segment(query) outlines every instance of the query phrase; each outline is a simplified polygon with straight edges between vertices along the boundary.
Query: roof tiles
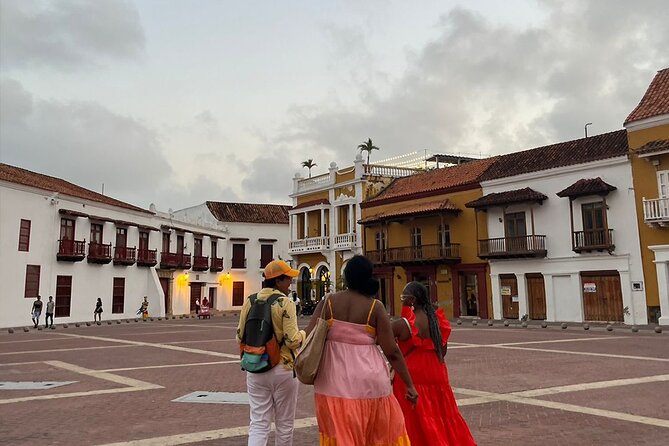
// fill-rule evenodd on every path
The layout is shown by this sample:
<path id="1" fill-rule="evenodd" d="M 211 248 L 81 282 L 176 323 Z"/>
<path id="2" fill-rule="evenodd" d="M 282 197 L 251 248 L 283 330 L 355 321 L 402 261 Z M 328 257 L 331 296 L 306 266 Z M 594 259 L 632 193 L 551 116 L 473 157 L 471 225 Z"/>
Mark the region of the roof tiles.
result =
<path id="1" fill-rule="evenodd" d="M 440 200 L 410 205 L 392 211 L 382 212 L 365 218 L 361 220 L 361 224 L 371 223 L 394 218 L 428 214 L 442 212 L 460 212 L 460 209 L 447 199 L 443 200 Z"/>
<path id="2" fill-rule="evenodd" d="M 666 114 L 669 114 L 669 67 L 658 71 L 641 100 L 634 110 L 630 114 L 625 121 L 625 125 L 631 122 Z"/>
<path id="3" fill-rule="evenodd" d="M 469 208 L 485 208 L 495 206 L 500 206 L 517 203 L 530 202 L 536 202 L 540 203 L 549 198 L 544 194 L 536 191 L 530 188 L 520 189 L 488 194 L 476 200 L 466 203 L 465 206 Z"/>
<path id="4" fill-rule="evenodd" d="M 556 194 L 558 196 L 563 198 L 568 197 L 574 198 L 583 196 L 594 195 L 605 195 L 612 191 L 616 190 L 616 187 L 605 182 L 599 177 L 595 178 L 581 179 Z"/>
<path id="5" fill-rule="evenodd" d="M 206 201 L 206 204 L 208 208 L 217 220 L 224 222 L 260 223 L 269 224 L 289 224 L 288 211 L 292 206 L 269 204 L 235 203 L 225 202 Z"/>

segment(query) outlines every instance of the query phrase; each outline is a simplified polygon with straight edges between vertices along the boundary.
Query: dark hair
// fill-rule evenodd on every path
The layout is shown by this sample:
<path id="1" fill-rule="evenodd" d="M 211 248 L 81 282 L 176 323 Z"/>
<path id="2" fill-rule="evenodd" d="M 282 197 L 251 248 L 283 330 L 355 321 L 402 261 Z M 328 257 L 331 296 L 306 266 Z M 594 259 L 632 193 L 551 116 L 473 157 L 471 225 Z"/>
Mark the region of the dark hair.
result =
<path id="1" fill-rule="evenodd" d="M 280 275 L 280 276 L 269 279 L 265 279 L 263 282 L 263 287 L 266 288 L 276 288 L 276 282 L 280 280 L 285 280 L 283 279 L 288 278 L 293 279 L 286 275 Z"/>
<path id="2" fill-rule="evenodd" d="M 347 288 L 351 290 L 356 291 L 366 296 L 372 296 L 376 295 L 379 289 L 379 281 L 373 277 L 373 267 L 371 262 L 365 257 L 361 255 L 356 255 L 348 261 L 344 269 L 344 277 Z"/>
<path id="3" fill-rule="evenodd" d="M 429 298 L 427 289 L 421 282 L 412 281 L 406 285 L 405 290 L 408 294 L 412 295 L 415 299 L 414 305 L 423 309 L 427 315 L 429 327 L 430 336 L 434 344 L 435 350 L 440 361 L 443 362 L 442 346 L 443 346 L 439 324 L 434 307 Z"/>

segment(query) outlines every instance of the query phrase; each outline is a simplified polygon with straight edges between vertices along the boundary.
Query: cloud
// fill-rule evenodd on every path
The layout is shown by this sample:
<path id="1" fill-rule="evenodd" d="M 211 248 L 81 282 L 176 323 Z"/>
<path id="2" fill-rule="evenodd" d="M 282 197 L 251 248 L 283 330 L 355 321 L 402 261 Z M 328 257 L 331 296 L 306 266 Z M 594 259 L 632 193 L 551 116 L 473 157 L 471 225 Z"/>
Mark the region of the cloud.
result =
<path id="1" fill-rule="evenodd" d="M 362 86 L 358 106 L 326 103 L 293 106 L 287 124 L 277 132 L 276 141 L 290 145 L 296 152 L 311 153 L 320 165 L 332 159 L 345 164 L 351 164 L 358 143 L 370 136 L 381 149 L 377 159 L 426 148 L 438 152 L 497 154 L 582 137 L 585 122 L 594 122 L 590 134 L 618 129 L 639 100 L 655 71 L 669 65 L 669 10 L 662 0 L 644 2 L 642 7 L 630 8 L 628 1 L 606 1 L 574 2 L 546 1 L 538 3 L 546 14 L 543 22 L 525 30 L 492 23 L 481 15 L 462 8 L 453 9 L 438 20 L 439 37 L 409 56 L 409 69 L 396 81 L 387 94 L 381 93 L 372 84 Z M 361 40 L 354 34 L 350 42 Z M 338 42 L 343 45 L 349 41 L 342 38 Z"/>
<path id="2" fill-rule="evenodd" d="M 0 63 L 5 71 L 14 68 L 53 67 L 67 71 L 82 65 L 96 64 L 109 59 L 137 58 L 144 53 L 145 38 L 139 15 L 135 7 L 129 1 L 109 0 L 92 2 L 79 0 L 40 1 L 34 0 L 1 0 L 0 5 Z"/>

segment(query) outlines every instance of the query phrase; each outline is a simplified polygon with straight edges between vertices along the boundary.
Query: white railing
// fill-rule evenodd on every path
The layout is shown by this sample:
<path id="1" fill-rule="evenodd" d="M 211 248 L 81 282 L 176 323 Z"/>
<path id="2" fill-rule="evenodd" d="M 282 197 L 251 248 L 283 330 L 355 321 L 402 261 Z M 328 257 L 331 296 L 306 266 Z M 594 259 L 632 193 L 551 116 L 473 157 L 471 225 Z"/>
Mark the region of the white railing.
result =
<path id="1" fill-rule="evenodd" d="M 293 240 L 289 242 L 289 253 L 316 252 L 325 250 L 329 248 L 329 239 L 331 238 L 327 237 L 315 237 L 303 239 Z"/>
<path id="2" fill-rule="evenodd" d="M 355 233 L 348 233 L 346 234 L 342 234 L 334 236 L 334 249 L 348 249 L 354 247 L 356 243 L 357 238 Z"/>
<path id="3" fill-rule="evenodd" d="M 365 174 L 369 175 L 389 177 L 393 178 L 410 176 L 420 171 L 417 169 L 402 167 L 391 166 L 375 165 L 369 165 L 365 164 L 364 167 Z"/>
<path id="4" fill-rule="evenodd" d="M 669 198 L 665 198 L 649 199 L 643 198 L 644 218 L 645 222 L 650 223 L 669 224 Z"/>
<path id="5" fill-rule="evenodd" d="M 330 173 L 320 175 L 313 177 L 299 180 L 298 185 L 298 192 L 302 192 L 315 189 L 321 188 L 333 183 Z"/>

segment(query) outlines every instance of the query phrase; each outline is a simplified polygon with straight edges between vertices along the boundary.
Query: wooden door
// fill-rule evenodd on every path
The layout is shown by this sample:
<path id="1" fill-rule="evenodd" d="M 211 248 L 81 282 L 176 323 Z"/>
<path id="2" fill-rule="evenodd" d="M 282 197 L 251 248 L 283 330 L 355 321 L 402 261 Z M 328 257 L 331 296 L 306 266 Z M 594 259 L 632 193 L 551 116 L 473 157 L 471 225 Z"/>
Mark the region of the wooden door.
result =
<path id="1" fill-rule="evenodd" d="M 526 275 L 526 276 L 529 310 L 529 318 L 533 320 L 546 320 L 546 309 L 545 286 L 543 275 L 540 273 L 531 273 Z"/>
<path id="2" fill-rule="evenodd" d="M 171 314 L 172 310 L 170 302 L 169 285 L 169 279 L 167 278 L 161 277 L 159 279 L 164 296 L 165 313 L 167 314 Z"/>
<path id="3" fill-rule="evenodd" d="M 242 306 L 245 298 L 244 293 L 244 282 L 240 281 L 233 282 L 232 299 L 232 306 Z"/>
<path id="4" fill-rule="evenodd" d="M 525 212 L 508 213 L 504 215 L 505 225 L 505 238 L 506 236 L 505 245 L 506 243 L 505 250 L 508 252 L 522 252 L 527 251 L 527 234 Z"/>
<path id="5" fill-rule="evenodd" d="M 202 289 L 203 283 L 192 282 L 190 285 L 190 310 L 188 311 L 194 312 L 196 309 L 195 301 L 197 300 L 201 302 L 202 296 Z"/>
<path id="6" fill-rule="evenodd" d="M 216 307 L 216 295 L 217 289 L 214 287 L 210 287 L 208 292 L 208 296 L 209 304 L 210 309 L 215 309 Z"/>
<path id="7" fill-rule="evenodd" d="M 72 276 L 57 276 L 55 303 L 55 317 L 69 317 L 70 315 L 71 300 L 72 280 Z"/>
<path id="8" fill-rule="evenodd" d="M 617 271 L 603 271 L 590 273 L 587 272 L 581 273 L 583 295 L 584 317 L 586 321 L 624 321 L 622 295 L 620 277 Z"/>
<path id="9" fill-rule="evenodd" d="M 517 284 L 517 279 L 515 275 L 510 274 L 508 275 L 500 275 L 500 283 L 502 295 L 502 317 L 510 319 L 519 319 L 518 289 Z"/>

